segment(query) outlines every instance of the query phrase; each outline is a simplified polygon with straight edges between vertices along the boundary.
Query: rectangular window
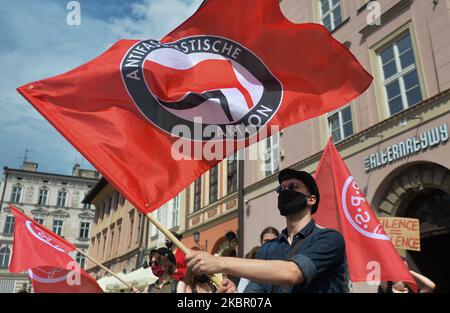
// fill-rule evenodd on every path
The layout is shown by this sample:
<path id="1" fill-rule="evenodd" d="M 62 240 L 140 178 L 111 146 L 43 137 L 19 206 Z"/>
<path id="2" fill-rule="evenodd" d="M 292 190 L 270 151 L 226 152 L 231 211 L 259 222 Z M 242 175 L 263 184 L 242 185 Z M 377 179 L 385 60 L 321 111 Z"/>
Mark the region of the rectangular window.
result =
<path id="1" fill-rule="evenodd" d="M 80 268 L 84 269 L 85 268 L 85 264 L 86 260 L 85 256 L 78 252 L 77 251 L 76 257 L 76 261 L 80 267 Z"/>
<path id="2" fill-rule="evenodd" d="M 20 186 L 13 186 L 11 194 L 11 202 L 15 203 L 19 203 L 20 201 L 22 191 L 22 187 Z"/>
<path id="3" fill-rule="evenodd" d="M 112 256 L 114 253 L 114 249 L 116 242 L 115 244 L 116 239 L 115 234 L 115 225 L 112 225 L 110 228 L 111 238 L 110 245 L 109 256 Z"/>
<path id="4" fill-rule="evenodd" d="M 201 190 L 202 181 L 201 183 L 201 177 L 200 177 L 195 181 L 194 188 L 194 211 L 200 210 L 201 208 L 201 195 L 202 197 Z"/>
<path id="5" fill-rule="evenodd" d="M 227 160 L 227 193 L 232 193 L 236 191 L 237 191 L 237 153 L 233 153 L 235 154 L 229 156 Z"/>
<path id="6" fill-rule="evenodd" d="M 347 107 L 336 112 L 329 116 L 328 117 L 328 122 L 330 135 L 334 143 L 336 143 L 342 140 L 347 137 L 351 136 L 353 133 L 352 115 L 350 106 Z"/>
<path id="7" fill-rule="evenodd" d="M 135 212 L 133 209 L 129 214 L 130 230 L 129 245 L 130 246 L 131 246 L 133 237 L 134 229 L 134 222 Z"/>
<path id="8" fill-rule="evenodd" d="M 105 214 L 107 215 L 109 214 L 111 209 L 113 196 L 111 196 L 113 195 L 109 196 L 106 202 L 105 207 Z"/>
<path id="9" fill-rule="evenodd" d="M 89 235 L 90 223 L 88 222 L 81 222 L 80 229 L 80 234 L 79 238 L 86 239 L 87 239 Z"/>
<path id="10" fill-rule="evenodd" d="M 8 235 L 12 235 L 14 232 L 14 228 L 15 220 L 14 216 L 6 216 L 5 224 L 4 229 L 4 234 Z"/>
<path id="11" fill-rule="evenodd" d="M 179 224 L 179 217 L 178 219 L 179 213 L 179 195 L 177 195 L 174 199 L 173 197 L 172 215 L 172 227 L 178 226 Z"/>
<path id="12" fill-rule="evenodd" d="M 9 247 L 7 246 L 2 246 L 0 250 L 0 268 L 8 268 L 9 264 L 10 257 L 11 255 L 11 251 Z"/>
<path id="13" fill-rule="evenodd" d="M 83 209 L 90 209 L 91 207 L 91 203 L 83 203 Z"/>
<path id="14" fill-rule="evenodd" d="M 121 238 L 121 225 L 122 223 L 120 219 L 117 223 L 117 244 L 115 245 L 116 253 L 116 255 L 119 251 L 119 246 Z"/>
<path id="15" fill-rule="evenodd" d="M 114 195 L 114 199 L 113 210 L 117 210 L 118 209 L 120 194 L 117 192 L 115 192 Z"/>
<path id="16" fill-rule="evenodd" d="M 336 28 L 343 22 L 342 17 L 341 3 L 340 0 L 320 0 L 321 23 L 331 32 Z"/>
<path id="17" fill-rule="evenodd" d="M 105 207 L 106 201 L 105 201 L 100 205 L 99 212 L 99 219 L 102 220 L 104 216 L 105 211 Z"/>
<path id="18" fill-rule="evenodd" d="M 105 259 L 107 255 L 106 253 L 107 247 L 107 231 L 104 231 L 103 234 L 103 244 L 102 255 L 102 259 Z"/>
<path id="19" fill-rule="evenodd" d="M 53 232 L 60 236 L 62 236 L 63 226 L 63 220 L 59 220 L 55 219 L 53 222 Z"/>
<path id="20" fill-rule="evenodd" d="M 59 190 L 61 191 L 58 191 L 57 203 L 57 207 L 60 208 L 64 208 L 66 206 L 67 192 L 68 191 L 63 190 Z"/>
<path id="21" fill-rule="evenodd" d="M 422 101 L 422 95 L 411 38 L 409 31 L 400 38 L 379 52 L 378 56 L 383 76 L 383 84 L 385 96 L 389 108 L 390 116 L 398 113 Z"/>
<path id="22" fill-rule="evenodd" d="M 210 173 L 209 198 L 209 202 L 210 204 L 218 200 L 218 165 L 217 165 L 210 169 Z"/>
<path id="23" fill-rule="evenodd" d="M 270 176 L 279 170 L 279 145 L 278 143 L 279 135 L 278 133 L 272 136 L 265 139 L 265 143 L 264 162 L 263 167 L 264 177 Z"/>
<path id="24" fill-rule="evenodd" d="M 143 228 L 144 215 L 142 213 L 138 213 L 139 218 L 138 221 L 137 230 L 137 234 L 136 238 L 135 243 L 138 243 L 140 239 L 141 235 L 141 232 Z"/>
<path id="25" fill-rule="evenodd" d="M 48 194 L 48 189 L 44 188 L 41 188 L 39 191 L 39 195 L 38 204 L 41 205 L 45 205 L 47 204 Z"/>

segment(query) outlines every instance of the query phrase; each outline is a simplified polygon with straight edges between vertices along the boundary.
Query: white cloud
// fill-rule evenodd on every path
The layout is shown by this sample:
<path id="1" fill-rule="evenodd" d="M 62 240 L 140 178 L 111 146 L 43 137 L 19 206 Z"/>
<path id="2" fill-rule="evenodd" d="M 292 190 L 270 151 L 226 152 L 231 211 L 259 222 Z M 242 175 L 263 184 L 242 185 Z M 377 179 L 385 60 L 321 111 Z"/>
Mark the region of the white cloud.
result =
<path id="1" fill-rule="evenodd" d="M 176 27 L 193 14 L 204 0 L 198 0 L 186 1 L 180 0 L 146 0 L 143 2 L 131 4 L 132 12 L 132 16 L 123 18 L 112 19 L 116 33 L 123 37 L 134 37 L 140 39 L 160 39 L 166 34 Z"/>
<path id="2" fill-rule="evenodd" d="M 138 0 L 129 4 L 130 16 L 100 16 L 83 11 L 84 3 L 80 0 L 82 17 L 81 26 L 67 26 L 66 21 L 66 5 L 68 1 L 56 0 L 25 1 L 3 0 L 0 6 L 0 66 L 1 69 L 0 84 L 0 166 L 17 167 L 20 163 L 18 157 L 24 153 L 25 148 L 33 149 L 34 160 L 40 163 L 40 170 L 69 174 L 73 165 L 76 152 L 68 142 L 51 126 L 16 92 L 16 88 L 26 83 L 60 74 L 87 62 L 103 52 L 116 41 L 122 38 L 136 39 L 151 38 L 158 39 L 192 15 L 200 4 L 202 0 Z M 101 1 L 97 6 L 116 5 L 116 1 Z"/>

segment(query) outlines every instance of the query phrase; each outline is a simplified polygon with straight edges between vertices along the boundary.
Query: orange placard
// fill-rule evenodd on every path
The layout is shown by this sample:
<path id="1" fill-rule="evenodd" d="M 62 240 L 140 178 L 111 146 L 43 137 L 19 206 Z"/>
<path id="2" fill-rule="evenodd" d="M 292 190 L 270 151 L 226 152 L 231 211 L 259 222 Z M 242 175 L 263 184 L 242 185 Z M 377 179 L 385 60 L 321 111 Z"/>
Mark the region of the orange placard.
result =
<path id="1" fill-rule="evenodd" d="M 407 218 L 397 217 L 380 217 L 379 220 L 383 227 L 390 237 L 392 242 L 397 249 L 400 249 L 416 251 L 420 251 L 420 224 L 418 219 Z"/>

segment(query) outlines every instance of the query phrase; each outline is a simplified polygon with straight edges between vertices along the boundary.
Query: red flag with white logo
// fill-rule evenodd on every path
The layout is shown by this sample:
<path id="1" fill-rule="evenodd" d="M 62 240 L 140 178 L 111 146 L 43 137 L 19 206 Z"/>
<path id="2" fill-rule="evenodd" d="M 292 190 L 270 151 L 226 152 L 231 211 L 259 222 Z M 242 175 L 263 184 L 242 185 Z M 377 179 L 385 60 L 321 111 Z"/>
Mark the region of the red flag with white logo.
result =
<path id="1" fill-rule="evenodd" d="M 322 226 L 335 229 L 343 234 L 346 245 L 346 252 L 350 273 L 351 282 L 376 281 L 403 281 L 408 283 L 412 289 L 417 290 L 416 283 L 401 257 L 398 253 L 367 200 L 339 154 L 330 138 L 322 156 L 315 174 L 315 178 L 321 194 L 320 206 L 314 217 L 317 223 Z"/>
<path id="2" fill-rule="evenodd" d="M 145 212 L 153 211 L 175 196 L 197 178 L 223 158 L 237 150 L 236 146 L 223 150 L 223 143 L 238 142 L 244 146 L 261 139 L 275 131 L 269 126 L 276 126 L 281 129 L 345 105 L 367 89 L 372 79 L 346 47 L 334 39 L 324 26 L 316 24 L 293 24 L 285 18 L 280 9 L 278 0 L 209 0 L 190 18 L 161 40 L 120 40 L 100 56 L 90 62 L 62 75 L 24 85 L 18 91 L 70 142 L 87 158 L 102 175 L 136 207 Z"/>
<path id="3" fill-rule="evenodd" d="M 31 219 L 18 209 L 11 205 L 11 211 L 15 217 L 13 254 L 9 268 L 11 272 L 22 272 L 31 268 L 45 265 L 65 268 L 72 259 L 67 253 L 75 251 L 76 247 L 71 243 L 62 238 Z"/>
<path id="4" fill-rule="evenodd" d="M 15 217 L 13 251 L 9 271 L 15 273 L 22 272 L 27 270 L 35 292 L 102 292 L 96 281 L 86 273 L 68 253 L 76 250 L 75 246 L 31 219 L 18 209 L 11 205 L 11 211 Z"/>
<path id="5" fill-rule="evenodd" d="M 38 267 L 28 270 L 28 274 L 33 286 L 34 292 L 39 293 L 102 293 L 103 291 L 94 278 L 93 278 L 81 268 L 77 265 L 75 261 L 71 261 L 74 262 L 66 268 L 62 268 L 46 266 Z"/>

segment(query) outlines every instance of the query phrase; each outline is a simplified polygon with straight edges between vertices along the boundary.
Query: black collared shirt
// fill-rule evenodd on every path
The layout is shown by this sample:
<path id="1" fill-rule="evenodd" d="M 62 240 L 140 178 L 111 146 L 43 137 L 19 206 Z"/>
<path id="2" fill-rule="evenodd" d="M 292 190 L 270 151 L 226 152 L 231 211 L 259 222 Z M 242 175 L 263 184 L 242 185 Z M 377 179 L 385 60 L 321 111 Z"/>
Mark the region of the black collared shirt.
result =
<path id="1" fill-rule="evenodd" d="M 341 234 L 333 229 L 320 228 L 316 226 L 314 220 L 311 220 L 303 229 L 294 236 L 292 244 L 288 244 L 287 229 L 283 230 L 279 238 L 275 239 L 264 244 L 257 255 L 257 259 L 272 260 L 288 260 L 296 263 L 306 280 L 299 285 L 291 286 L 274 286 L 267 284 L 262 284 L 251 281 L 247 286 L 244 292 L 249 293 L 268 293 L 272 292 L 291 293 L 338 293 L 347 292 L 348 288 L 347 269 L 347 264 L 345 254 L 345 243 Z M 303 240 L 298 250 L 292 257 L 288 259 L 288 255 L 299 239 Z"/>

